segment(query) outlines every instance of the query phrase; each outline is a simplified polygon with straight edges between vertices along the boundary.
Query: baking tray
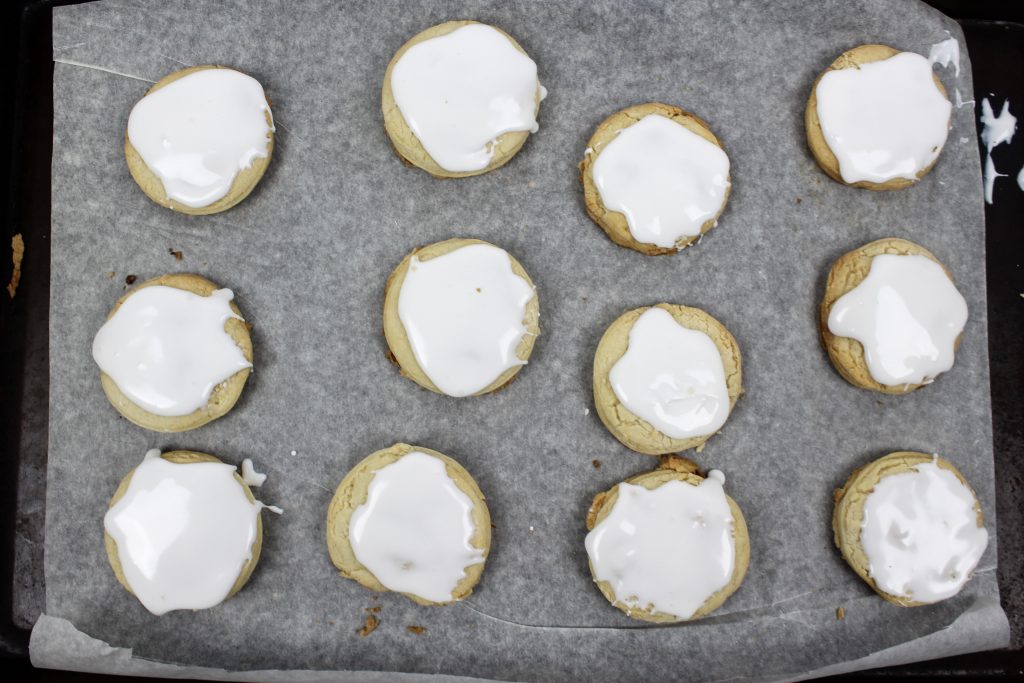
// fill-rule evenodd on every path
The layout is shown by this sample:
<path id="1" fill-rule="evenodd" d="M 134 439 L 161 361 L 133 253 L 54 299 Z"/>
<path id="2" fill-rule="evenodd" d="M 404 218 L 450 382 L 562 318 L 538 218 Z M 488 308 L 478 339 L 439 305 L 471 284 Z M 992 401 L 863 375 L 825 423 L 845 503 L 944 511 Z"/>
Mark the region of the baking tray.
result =
<path id="1" fill-rule="evenodd" d="M 7 143 L 12 162 L 4 167 L 4 186 L 9 188 L 3 244 L 8 244 L 12 233 L 21 232 L 27 245 L 22 283 L 13 302 L 5 297 L 0 305 L 0 402 L 1 494 L 4 506 L 0 576 L 4 589 L 0 595 L 0 645 L 8 656 L 24 657 L 27 627 L 41 591 L 41 538 L 31 536 L 42 528 L 31 521 L 41 515 L 46 450 L 48 281 L 49 173 L 52 116 L 51 85 L 50 3 L 17 3 L 21 20 L 7 24 L 17 35 L 5 44 L 18 51 L 13 121 L 2 129 L 13 133 Z M 1019 294 L 1024 291 L 1024 277 L 1019 265 L 1024 249 L 1020 222 L 1023 195 L 1003 186 L 995 205 L 987 208 L 988 300 L 994 434 L 998 488 L 996 504 L 1000 524 L 999 577 L 1004 606 L 1014 627 L 1011 650 L 953 658 L 895 669 L 904 672 L 1016 672 L 1020 668 L 1022 631 L 1021 536 L 1022 497 L 1021 473 L 1024 454 L 1024 426 L 1016 393 L 1024 368 L 1017 350 L 1024 325 L 1024 307 Z M 977 99 L 991 92 L 1010 97 L 1012 112 L 1024 111 L 1021 89 L 1024 78 L 1024 27 L 994 20 L 1001 15 L 983 15 L 984 3 L 933 3 L 955 18 L 969 10 L 977 18 L 961 20 L 972 59 Z M 1020 145 L 998 148 L 995 157 L 998 168 L 1019 169 L 1021 164 Z M 5 248 L 0 277 L 5 284 L 11 268 Z M 994 7 L 1010 19 L 1015 7 Z M 65 677 L 70 674 L 50 672 L 36 675 Z"/>

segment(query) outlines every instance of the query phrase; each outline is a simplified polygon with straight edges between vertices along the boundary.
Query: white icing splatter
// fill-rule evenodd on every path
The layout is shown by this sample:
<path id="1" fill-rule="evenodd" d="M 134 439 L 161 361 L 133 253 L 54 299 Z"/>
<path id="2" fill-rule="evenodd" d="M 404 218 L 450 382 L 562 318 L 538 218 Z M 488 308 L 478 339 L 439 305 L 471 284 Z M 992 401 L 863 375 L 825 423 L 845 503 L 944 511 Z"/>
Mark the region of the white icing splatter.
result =
<path id="1" fill-rule="evenodd" d="M 267 480 L 267 474 L 258 472 L 255 470 L 251 459 L 246 458 L 242 461 L 241 468 L 241 474 L 243 482 L 248 486 L 253 487 L 259 487 Z"/>
<path id="2" fill-rule="evenodd" d="M 933 65 L 937 64 L 944 68 L 952 64 L 954 69 L 955 76 L 959 78 L 959 69 L 960 53 L 958 41 L 947 32 L 947 39 L 932 45 L 929 52 L 929 62 Z"/>
<path id="3" fill-rule="evenodd" d="M 983 128 L 981 135 L 981 139 L 987 150 L 984 172 L 985 196 L 985 202 L 992 205 L 994 184 L 997 177 L 1005 177 L 1005 174 L 997 173 L 992 157 L 992 152 L 994 148 L 1002 144 L 1008 144 L 1012 141 L 1016 128 L 1017 119 L 1009 110 L 1009 100 L 1004 100 L 1004 105 L 999 115 L 995 117 L 989 98 L 983 98 L 981 121 Z"/>

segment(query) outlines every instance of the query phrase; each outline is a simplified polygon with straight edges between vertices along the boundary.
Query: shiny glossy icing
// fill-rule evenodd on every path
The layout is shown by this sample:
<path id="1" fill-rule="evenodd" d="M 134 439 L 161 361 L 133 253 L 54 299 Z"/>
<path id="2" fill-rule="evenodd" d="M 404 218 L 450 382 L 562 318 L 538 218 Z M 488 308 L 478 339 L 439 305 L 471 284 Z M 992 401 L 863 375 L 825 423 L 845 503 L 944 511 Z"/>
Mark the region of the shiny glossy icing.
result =
<path id="1" fill-rule="evenodd" d="M 914 465 L 915 472 L 903 472 L 884 476 L 866 498 L 859 540 L 869 563 L 869 575 L 882 590 L 889 594 L 925 603 L 931 603 L 951 597 L 959 592 L 977 565 L 987 545 L 988 535 L 984 527 L 979 527 L 975 495 L 953 473 L 931 462 Z"/>
<path id="2" fill-rule="evenodd" d="M 442 460 L 419 451 L 413 451 L 374 472 L 365 502 L 352 513 L 349 525 L 349 541 L 357 560 L 390 590 L 412 594 L 433 602 L 449 602 L 467 567 L 484 561 L 485 552 L 470 543 L 477 528 L 472 517 L 473 501 L 451 479 Z"/>
<path id="3" fill-rule="evenodd" d="M 115 541 L 122 570 L 130 589 L 149 611 L 158 615 L 174 610 L 209 608 L 225 600 L 252 554 L 252 547 L 257 537 L 257 521 L 262 505 L 248 499 L 242 486 L 235 477 L 235 467 L 219 462 L 173 463 L 160 457 L 159 450 L 151 450 L 133 473 L 125 494 L 104 516 L 104 529 Z"/>
<path id="4" fill-rule="evenodd" d="M 952 105 L 934 83 L 931 63 L 921 55 L 904 52 L 883 60 L 826 72 L 815 89 L 820 126 L 826 142 L 838 161 L 842 179 L 848 183 L 863 181 L 882 183 L 897 178 L 914 179 L 937 158 L 947 138 Z"/>
<path id="5" fill-rule="evenodd" d="M 93 358 L 100 368 L 132 402 L 151 413 L 163 416 L 187 415 L 207 405 L 214 387 L 238 372 L 251 366 L 236 343 L 225 330 L 225 322 L 231 318 L 242 319 L 229 307 L 234 294 L 228 289 L 216 290 L 206 297 L 175 287 L 155 285 L 140 288 L 131 294 L 97 333 L 93 342 Z"/>
<path id="6" fill-rule="evenodd" d="M 627 350 L 610 370 L 609 379 L 616 397 L 629 411 L 653 425 L 659 432 L 676 439 L 708 435 L 721 428 L 730 413 L 730 403 L 721 354 L 712 339 L 705 333 L 683 327 L 665 309 L 652 307 L 639 316 L 630 330 Z"/>
<path id="7" fill-rule="evenodd" d="M 696 486 L 677 480 L 669 481 L 652 490 L 634 484 L 620 483 L 617 487 L 617 498 L 611 511 L 586 537 L 585 545 L 595 579 L 609 583 L 617 600 L 631 607 L 674 616 L 681 620 L 690 618 L 710 597 L 730 583 L 735 565 L 734 519 L 723 490 L 724 476 L 714 469 Z"/>
<path id="8" fill-rule="evenodd" d="M 517 357 L 516 350 L 527 331 L 524 323 L 527 305 L 536 293 L 527 280 L 513 272 L 511 259 L 506 251 L 492 245 L 473 243 L 422 262 L 414 255 L 410 261 L 399 293 L 398 313 L 417 362 L 429 379 L 445 394 L 459 397 L 471 395 L 484 389 L 508 369 L 527 363 Z"/>
<path id="9" fill-rule="evenodd" d="M 828 330 L 835 335 L 854 339 L 862 344 L 867 367 L 874 380 L 888 386 L 923 384 L 951 368 L 954 362 L 954 345 L 967 320 L 966 302 L 942 267 L 925 256 L 884 254 L 873 257 L 868 275 L 861 283 L 834 302 L 828 317 Z"/>
<path id="10" fill-rule="evenodd" d="M 954 69 L 955 76 L 959 78 L 960 68 L 959 64 L 960 56 L 959 42 L 951 36 L 944 40 L 934 44 L 930 47 L 928 60 L 930 64 L 937 64 L 945 68 L 951 65 Z"/>
<path id="11" fill-rule="evenodd" d="M 227 195 L 237 173 L 251 165 L 254 159 L 267 156 L 272 125 L 268 120 L 270 110 L 262 86 L 252 77 L 230 69 L 213 68 L 197 71 L 182 77 L 143 97 L 133 108 L 128 121 L 128 139 L 150 169 L 162 182 L 168 198 L 193 208 L 208 206 Z"/>
<path id="12" fill-rule="evenodd" d="M 490 163 L 497 138 L 511 131 L 538 131 L 535 113 L 538 102 L 546 93 L 538 82 L 536 64 L 528 56 L 516 49 L 507 37 L 495 28 L 481 24 L 468 24 L 442 36 L 432 38 L 413 45 L 401 56 L 392 69 L 390 83 L 395 101 L 405 121 L 432 159 L 443 168 L 452 172 L 480 171 Z"/>
<path id="13" fill-rule="evenodd" d="M 704 223 L 715 218 L 724 204 L 729 186 L 729 159 L 721 148 L 666 117 L 652 114 L 621 130 L 598 155 L 592 170 L 595 185 L 606 208 L 624 214 L 634 240 L 667 248 L 675 247 L 680 238 L 698 236 Z"/>

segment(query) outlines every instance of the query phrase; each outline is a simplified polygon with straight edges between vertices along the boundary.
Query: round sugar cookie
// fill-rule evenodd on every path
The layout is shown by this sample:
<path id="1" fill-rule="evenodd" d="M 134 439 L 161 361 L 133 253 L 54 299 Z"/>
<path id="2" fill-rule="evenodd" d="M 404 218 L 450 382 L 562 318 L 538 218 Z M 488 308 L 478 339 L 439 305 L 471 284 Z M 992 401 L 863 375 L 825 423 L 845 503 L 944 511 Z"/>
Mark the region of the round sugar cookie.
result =
<path id="1" fill-rule="evenodd" d="M 629 409 L 617 393 L 612 380 L 613 371 L 629 350 L 631 334 L 638 320 L 652 309 L 659 309 L 669 314 L 674 322 L 685 331 L 700 332 L 712 342 L 721 366 L 721 377 L 714 392 L 706 395 L 721 402 L 714 407 L 718 422 L 724 423 L 742 392 L 742 357 L 736 340 L 724 325 L 703 310 L 676 304 L 660 303 L 655 306 L 633 309 L 623 314 L 609 326 L 596 348 L 593 370 L 593 388 L 596 411 L 606 427 L 624 445 L 637 452 L 652 455 L 668 454 L 699 447 L 720 429 L 720 425 L 709 430 L 699 430 L 693 435 L 670 436 L 651 424 L 656 417 L 644 418 Z M 673 391 L 651 401 L 648 409 L 661 413 L 671 412 L 668 405 L 677 399 L 692 400 L 691 387 L 697 388 L 689 376 L 680 376 Z M 645 353 L 651 358 L 675 350 L 676 346 L 668 349 L 654 349 Z M 670 326 L 669 333 L 679 334 Z"/>
<path id="2" fill-rule="evenodd" d="M 745 520 L 736 502 L 722 491 L 724 476 L 716 470 L 700 477 L 695 463 L 677 456 L 662 456 L 658 469 L 633 476 L 609 490 L 596 495 L 586 517 L 588 562 L 595 582 L 608 602 L 632 618 L 648 622 L 665 623 L 693 620 L 708 615 L 723 604 L 741 585 L 749 565 L 750 543 Z M 612 518 L 624 490 L 628 508 L 621 518 Z M 732 541 L 728 557 L 713 556 L 722 549 L 722 535 L 728 535 Z M 650 576 L 660 573 L 668 586 L 651 585 Z M 666 575 L 666 562 L 681 570 Z M 679 523 L 692 514 L 699 524 Z M 731 571 L 723 572 L 718 562 L 731 563 Z M 685 593 L 688 606 L 676 602 L 680 593 Z M 698 490 L 668 490 L 681 484 Z M 683 608 L 691 614 L 677 614 L 665 610 Z M 701 568 L 680 566 L 680 562 L 693 565 L 703 563 Z M 683 544 L 673 548 L 672 541 Z"/>
<path id="3" fill-rule="evenodd" d="M 399 106 L 392 84 L 392 75 L 397 65 L 410 49 L 429 40 L 446 36 L 465 27 L 479 26 L 491 29 L 509 43 L 513 49 L 530 60 L 524 49 L 509 35 L 499 28 L 473 21 L 447 21 L 431 27 L 410 38 L 395 54 L 385 72 L 382 89 L 382 107 L 385 129 L 395 152 L 404 163 L 421 169 L 438 178 L 459 178 L 483 174 L 502 166 L 518 153 L 532 132 L 536 130 L 536 118 L 546 91 L 535 78 L 536 65 L 533 66 L 535 85 L 526 104 L 532 111 L 532 129 L 512 130 L 500 134 L 486 142 L 485 156 L 489 152 L 489 157 L 484 165 L 466 170 L 459 170 L 447 167 L 432 157 L 410 125 Z M 488 109 L 481 109 L 480 116 L 487 115 Z"/>
<path id="4" fill-rule="evenodd" d="M 342 575 L 374 591 L 383 592 L 393 590 L 422 605 L 440 605 L 465 599 L 479 582 L 490 547 L 491 528 L 489 511 L 484 497 L 471 475 L 456 461 L 434 450 L 398 443 L 368 456 L 349 471 L 338 486 L 327 512 L 327 545 L 331 560 Z M 377 489 L 373 486 L 377 477 L 386 477 L 385 485 Z M 373 566 L 381 576 L 377 576 L 364 562 Z M 372 496 L 375 504 L 371 508 L 366 504 Z"/>
<path id="5" fill-rule="evenodd" d="M 269 104 L 258 82 L 236 70 L 221 66 L 203 65 L 183 69 L 167 75 L 151 86 L 145 96 L 151 95 L 180 80 L 207 70 L 216 70 L 241 75 L 251 87 L 246 104 L 252 105 L 244 126 L 220 123 L 230 131 L 246 131 L 249 137 L 262 143 L 262 131 L 258 129 L 261 119 L 265 124 L 265 147 L 254 155 L 250 148 L 238 154 L 231 154 L 232 147 L 208 150 L 197 166 L 194 161 L 164 157 L 159 162 L 168 167 L 166 177 L 179 180 L 202 177 L 210 185 L 179 188 L 182 192 L 178 199 L 173 198 L 161 174 L 149 165 L 131 139 L 137 110 L 145 97 L 134 107 L 125 136 L 124 148 L 128 169 L 141 190 L 155 203 L 178 212 L 194 215 L 206 215 L 222 212 L 235 206 L 250 194 L 263 176 L 270 162 L 274 145 L 274 126 Z M 205 109 L 186 119 L 194 126 L 203 124 L 202 114 L 209 114 L 208 102 Z M 158 139 L 150 144 L 156 149 L 169 148 L 170 141 Z M 167 135 L 167 128 L 160 127 L 147 133 L 149 137 Z M 187 142 L 179 139 L 178 146 L 184 154 L 189 151 Z M 226 140 L 223 129 L 212 136 Z M 192 96 L 183 102 L 185 107 L 196 101 Z M 229 92 L 228 88 L 218 87 L 217 92 Z M 216 183 L 211 181 L 212 176 L 218 176 Z M 196 199 L 185 199 L 185 194 Z M 180 130 L 173 135 L 182 135 Z"/>
<path id="6" fill-rule="evenodd" d="M 124 393 L 111 376 L 101 370 L 100 375 L 101 386 L 112 406 L 124 417 L 138 426 L 158 432 L 182 432 L 197 428 L 225 415 L 234 407 L 240 396 L 251 371 L 250 366 L 240 369 L 225 380 L 215 385 L 206 404 L 188 414 L 173 416 L 160 415 L 146 409 L 134 402 Z M 107 317 L 108 322 L 130 297 L 147 287 L 159 286 L 170 287 L 190 292 L 199 296 L 208 297 L 219 289 L 216 284 L 198 275 L 190 274 L 168 274 L 145 281 L 122 296 L 116 303 Z M 239 318 L 229 318 L 224 325 L 224 329 L 249 364 L 253 362 L 253 347 L 248 324 L 242 319 L 240 310 L 232 299 L 229 303 L 231 311 Z"/>

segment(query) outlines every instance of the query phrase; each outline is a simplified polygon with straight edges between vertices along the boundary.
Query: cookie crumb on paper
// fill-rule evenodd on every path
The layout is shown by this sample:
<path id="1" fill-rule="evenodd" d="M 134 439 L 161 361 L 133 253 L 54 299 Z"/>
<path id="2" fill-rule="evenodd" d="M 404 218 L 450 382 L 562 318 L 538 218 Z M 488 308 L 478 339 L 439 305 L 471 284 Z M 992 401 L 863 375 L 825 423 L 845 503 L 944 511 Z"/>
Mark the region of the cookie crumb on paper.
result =
<path id="1" fill-rule="evenodd" d="M 13 267 L 10 282 L 7 286 L 7 291 L 11 299 L 13 299 L 19 284 L 21 275 L 21 266 L 25 251 L 24 242 L 21 234 L 17 233 L 11 238 L 12 258 Z"/>
<path id="2" fill-rule="evenodd" d="M 362 637 L 366 637 L 376 629 L 379 624 L 379 620 L 370 613 L 366 618 L 365 624 L 360 628 L 355 631 Z"/>

